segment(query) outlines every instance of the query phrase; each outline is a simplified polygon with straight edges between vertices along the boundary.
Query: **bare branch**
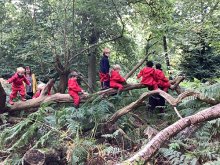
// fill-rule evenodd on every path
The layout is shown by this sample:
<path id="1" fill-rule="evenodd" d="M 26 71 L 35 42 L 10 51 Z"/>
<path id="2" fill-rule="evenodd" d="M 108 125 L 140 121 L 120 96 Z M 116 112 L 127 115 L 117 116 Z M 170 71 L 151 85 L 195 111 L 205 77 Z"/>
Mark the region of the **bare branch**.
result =
<path id="1" fill-rule="evenodd" d="M 177 134 L 184 129 L 193 125 L 207 121 L 209 121 L 220 117 L 220 104 L 218 104 L 214 106 L 206 109 L 195 114 L 191 116 L 186 117 L 179 120 L 158 133 L 154 138 L 139 151 L 133 156 L 127 160 L 123 162 L 118 164 L 118 165 L 127 164 L 134 164 L 134 162 L 142 160 L 146 161 L 150 160 L 150 159 L 166 141 Z"/>

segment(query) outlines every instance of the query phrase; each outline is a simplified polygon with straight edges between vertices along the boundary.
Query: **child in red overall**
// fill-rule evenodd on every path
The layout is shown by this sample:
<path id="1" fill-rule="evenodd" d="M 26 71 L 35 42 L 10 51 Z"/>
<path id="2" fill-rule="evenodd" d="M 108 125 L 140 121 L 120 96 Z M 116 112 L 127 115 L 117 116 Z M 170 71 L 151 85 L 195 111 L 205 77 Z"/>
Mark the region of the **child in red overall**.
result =
<path id="1" fill-rule="evenodd" d="M 155 76 L 156 82 L 157 80 L 158 87 L 159 87 L 166 92 L 168 92 L 169 87 L 170 89 L 170 84 L 168 79 L 166 78 L 164 73 L 163 72 L 161 68 L 161 64 L 157 63 L 159 64 L 156 64 Z"/>
<path id="2" fill-rule="evenodd" d="M 110 76 L 111 74 L 110 79 L 110 86 L 111 88 L 115 88 L 119 89 L 119 91 L 123 89 L 123 85 L 121 85 L 127 81 L 121 76 L 119 72 L 120 72 L 121 68 L 118 64 L 117 64 L 113 66 L 113 71 L 112 69 Z"/>
<path id="3" fill-rule="evenodd" d="M 100 62 L 100 68 L 99 75 L 101 84 L 101 88 L 104 89 L 106 89 L 110 87 L 110 79 L 109 72 L 110 66 L 108 56 L 109 58 L 110 53 L 110 49 L 106 48 L 103 51 L 103 56 Z"/>
<path id="4" fill-rule="evenodd" d="M 77 109 L 79 107 L 80 99 L 79 94 L 80 92 L 84 93 L 84 92 L 78 84 L 77 82 L 77 78 L 78 74 L 74 71 L 70 73 L 70 77 L 68 81 L 68 91 L 69 95 L 73 98 L 74 105 Z"/>
<path id="5" fill-rule="evenodd" d="M 138 80 L 141 76 L 142 77 L 141 84 L 143 84 L 147 86 L 149 90 L 152 90 L 153 87 L 154 90 L 158 89 L 157 82 L 156 82 L 154 77 L 155 75 L 155 69 L 153 67 L 153 62 L 151 61 L 147 61 L 146 66 L 147 64 L 147 66 L 143 68 L 137 76 Z"/>
<path id="6" fill-rule="evenodd" d="M 46 85 L 47 84 L 41 83 L 37 86 L 37 91 L 32 98 L 38 98 L 40 96 L 41 92 Z M 48 90 L 48 95 L 52 95 L 49 93 L 51 93 L 51 89 Z"/>
<path id="7" fill-rule="evenodd" d="M 24 82 L 28 85 L 30 85 L 30 83 L 26 78 L 24 75 L 25 71 L 25 69 L 21 67 L 19 67 L 18 69 L 17 67 L 17 72 L 9 79 L 7 81 L 8 83 L 12 83 L 12 91 L 10 95 L 9 102 L 9 104 L 13 105 L 14 104 L 13 99 L 17 97 L 17 96 L 18 91 L 21 97 L 22 102 L 23 101 L 27 100 L 25 98 L 25 90 L 23 82 Z"/>

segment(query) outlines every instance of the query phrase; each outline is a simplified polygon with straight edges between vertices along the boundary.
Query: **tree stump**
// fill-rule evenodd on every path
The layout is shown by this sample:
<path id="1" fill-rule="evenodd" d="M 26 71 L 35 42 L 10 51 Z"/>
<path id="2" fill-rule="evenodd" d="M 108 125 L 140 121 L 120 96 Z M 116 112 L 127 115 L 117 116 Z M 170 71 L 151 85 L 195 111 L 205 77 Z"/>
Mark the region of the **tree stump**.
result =
<path id="1" fill-rule="evenodd" d="M 45 154 L 38 150 L 34 149 L 27 151 L 24 156 L 23 159 L 23 164 L 26 165 L 44 165 L 45 161 L 46 157 L 45 159 Z"/>

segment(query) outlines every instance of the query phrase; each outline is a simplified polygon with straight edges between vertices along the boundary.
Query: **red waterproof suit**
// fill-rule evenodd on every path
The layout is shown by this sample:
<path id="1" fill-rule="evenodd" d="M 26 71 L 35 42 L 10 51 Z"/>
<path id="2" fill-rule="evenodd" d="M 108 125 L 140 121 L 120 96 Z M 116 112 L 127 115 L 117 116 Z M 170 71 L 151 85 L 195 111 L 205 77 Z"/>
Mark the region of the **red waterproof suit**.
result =
<path id="1" fill-rule="evenodd" d="M 30 83 L 26 78 L 24 75 L 20 76 L 16 73 L 11 77 L 11 78 L 7 80 L 9 82 L 7 83 L 12 83 L 12 91 L 10 95 L 10 101 L 11 101 L 15 98 L 17 97 L 17 93 L 19 92 L 22 98 L 23 101 L 25 97 L 25 90 L 23 82 L 24 82 L 28 85 L 30 85 Z"/>
<path id="2" fill-rule="evenodd" d="M 146 68 L 143 68 L 140 72 L 137 77 L 138 78 L 142 77 L 141 84 L 143 84 L 149 87 L 153 87 L 154 91 L 156 89 L 158 89 L 157 83 L 154 78 L 155 74 L 155 72 L 154 68 L 148 67 L 144 67 Z"/>
<path id="3" fill-rule="evenodd" d="M 114 70 L 111 71 L 110 83 L 110 87 L 112 88 L 116 88 L 120 90 L 124 89 L 123 88 L 123 87 L 122 83 L 125 82 L 125 79 L 120 75 L 118 71 Z"/>
<path id="4" fill-rule="evenodd" d="M 34 95 L 32 98 L 38 98 L 40 96 L 41 92 L 41 90 L 38 90 Z M 50 93 L 50 89 L 48 92 L 48 95 L 52 95 Z"/>
<path id="5" fill-rule="evenodd" d="M 68 81 L 68 92 L 73 99 L 74 104 L 77 108 L 78 107 L 80 102 L 80 98 L 78 94 L 78 93 L 82 91 L 81 87 L 79 86 L 76 80 L 76 78 L 70 78 Z"/>
<path id="6" fill-rule="evenodd" d="M 157 81 L 158 87 L 162 88 L 165 92 L 167 92 L 170 86 L 169 80 L 165 77 L 165 75 L 162 70 L 156 69 L 155 72 L 155 80 Z"/>

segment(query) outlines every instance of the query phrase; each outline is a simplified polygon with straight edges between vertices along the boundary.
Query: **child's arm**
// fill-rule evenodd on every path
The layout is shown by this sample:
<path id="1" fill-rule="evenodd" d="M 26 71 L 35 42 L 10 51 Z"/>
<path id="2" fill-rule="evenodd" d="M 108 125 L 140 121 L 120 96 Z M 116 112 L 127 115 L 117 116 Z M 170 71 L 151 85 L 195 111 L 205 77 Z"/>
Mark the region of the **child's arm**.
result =
<path id="1" fill-rule="evenodd" d="M 14 75 L 6 81 L 9 83 L 11 83 L 16 79 L 16 75 Z"/>
<path id="2" fill-rule="evenodd" d="M 126 81 L 118 72 L 115 72 L 115 75 L 113 79 L 114 80 L 122 83 Z"/>
<path id="3" fill-rule="evenodd" d="M 76 81 L 69 80 L 68 84 L 68 88 L 76 92 L 81 92 L 82 90 L 79 85 L 78 85 Z"/>
<path id="4" fill-rule="evenodd" d="M 143 76 L 143 70 L 141 70 L 137 76 L 137 80 L 138 79 Z"/>
<path id="5" fill-rule="evenodd" d="M 24 75 L 24 81 L 27 85 L 31 85 L 31 84 Z"/>

